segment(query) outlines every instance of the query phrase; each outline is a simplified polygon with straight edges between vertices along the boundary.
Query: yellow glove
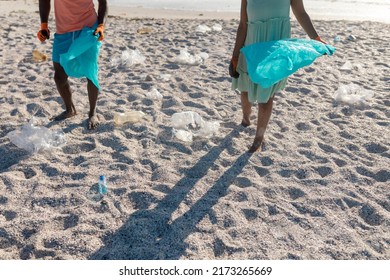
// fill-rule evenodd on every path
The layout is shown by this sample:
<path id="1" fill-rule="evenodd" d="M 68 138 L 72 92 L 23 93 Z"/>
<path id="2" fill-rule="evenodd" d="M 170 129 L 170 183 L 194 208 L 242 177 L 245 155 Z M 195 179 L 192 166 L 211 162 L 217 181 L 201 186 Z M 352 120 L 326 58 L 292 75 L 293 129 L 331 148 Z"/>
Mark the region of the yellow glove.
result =
<path id="1" fill-rule="evenodd" d="M 38 39 L 42 42 L 46 41 L 45 40 L 50 38 L 50 32 L 48 28 L 48 23 L 41 23 L 41 27 L 38 33 L 37 34 Z"/>
<path id="2" fill-rule="evenodd" d="M 95 29 L 94 34 L 94 35 L 99 34 L 99 36 L 98 41 L 102 41 L 104 38 L 104 24 L 99 24 L 97 28 Z"/>

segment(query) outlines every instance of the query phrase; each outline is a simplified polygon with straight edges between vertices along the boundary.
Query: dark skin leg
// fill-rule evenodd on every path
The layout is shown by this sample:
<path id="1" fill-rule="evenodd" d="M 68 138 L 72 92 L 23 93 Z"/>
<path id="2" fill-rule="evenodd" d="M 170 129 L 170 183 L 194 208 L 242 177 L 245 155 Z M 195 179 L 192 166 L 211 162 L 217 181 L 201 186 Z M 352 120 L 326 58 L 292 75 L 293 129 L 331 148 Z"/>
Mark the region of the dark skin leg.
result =
<path id="1" fill-rule="evenodd" d="M 242 126 L 247 127 L 250 125 L 250 116 L 252 108 L 251 109 L 252 105 L 249 101 L 248 98 L 248 93 L 246 92 L 242 92 L 241 95 L 241 105 L 243 114 L 243 118 L 241 124 Z"/>
<path id="2" fill-rule="evenodd" d="M 51 119 L 56 121 L 60 121 L 74 116 L 77 114 L 75 107 L 72 100 L 72 93 L 69 86 L 68 77 L 63 68 L 59 63 L 53 62 L 54 69 L 55 73 L 54 78 L 56 85 L 58 91 L 64 102 L 65 106 L 65 111 L 59 115 L 52 118 Z"/>
<path id="3" fill-rule="evenodd" d="M 96 112 L 96 108 L 97 100 L 99 92 L 97 87 L 88 79 L 88 83 L 87 87 L 89 100 L 90 108 L 89 117 L 88 128 L 92 130 L 96 129 L 100 122 L 99 118 Z"/>
<path id="4" fill-rule="evenodd" d="M 248 152 L 250 153 L 254 153 L 255 152 L 260 148 L 262 144 L 264 139 L 264 135 L 272 112 L 273 102 L 273 98 L 272 96 L 267 103 L 264 103 L 258 104 L 258 115 L 256 133 L 254 141 Z"/>

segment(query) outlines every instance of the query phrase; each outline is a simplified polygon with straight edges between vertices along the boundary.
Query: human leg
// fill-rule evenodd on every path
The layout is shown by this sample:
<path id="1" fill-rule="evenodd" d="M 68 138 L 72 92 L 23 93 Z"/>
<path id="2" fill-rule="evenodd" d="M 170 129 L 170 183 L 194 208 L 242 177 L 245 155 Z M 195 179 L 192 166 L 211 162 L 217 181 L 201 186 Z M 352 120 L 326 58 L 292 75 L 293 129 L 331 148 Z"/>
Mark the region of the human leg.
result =
<path id="1" fill-rule="evenodd" d="M 241 105 L 242 109 L 243 117 L 241 124 L 242 126 L 246 127 L 250 125 L 250 116 L 252 108 L 251 109 L 252 105 L 249 101 L 248 98 L 248 92 L 241 92 Z"/>
<path id="2" fill-rule="evenodd" d="M 258 106 L 258 115 L 256 133 L 254 141 L 248 152 L 252 153 L 258 150 L 263 142 L 265 132 L 271 116 L 273 104 L 273 97 L 271 97 L 268 101 L 267 103 L 259 103 Z"/>
<path id="3" fill-rule="evenodd" d="M 56 85 L 58 91 L 65 105 L 65 111 L 59 115 L 55 117 L 51 118 L 56 121 L 64 120 L 64 119 L 72 117 L 77 114 L 75 107 L 72 100 L 72 95 L 69 83 L 68 81 L 68 77 L 63 68 L 59 63 L 55 62 L 53 62 L 54 70 L 55 71 L 54 78 Z"/>
<path id="4" fill-rule="evenodd" d="M 88 79 L 88 82 L 87 87 L 89 100 L 90 108 L 89 117 L 88 128 L 92 130 L 97 128 L 96 127 L 100 124 L 99 118 L 96 112 L 97 99 L 98 97 L 99 91 L 97 87 Z"/>

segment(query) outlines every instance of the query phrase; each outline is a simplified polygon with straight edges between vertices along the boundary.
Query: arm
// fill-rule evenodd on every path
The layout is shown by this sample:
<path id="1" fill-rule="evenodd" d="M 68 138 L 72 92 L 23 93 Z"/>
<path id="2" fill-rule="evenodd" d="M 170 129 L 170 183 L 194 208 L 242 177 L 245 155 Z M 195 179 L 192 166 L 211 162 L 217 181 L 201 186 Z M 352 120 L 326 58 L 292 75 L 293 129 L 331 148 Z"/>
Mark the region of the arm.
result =
<path id="1" fill-rule="evenodd" d="M 237 31 L 236 40 L 234 49 L 232 57 L 234 59 L 238 59 L 240 52 L 240 50 L 244 45 L 246 37 L 247 29 L 247 23 L 248 19 L 247 14 L 247 2 L 246 0 L 242 0 L 241 3 L 240 21 L 239 24 Z"/>
<path id="2" fill-rule="evenodd" d="M 241 3 L 240 22 L 237 30 L 235 46 L 233 52 L 231 60 L 229 67 L 229 72 L 230 76 L 234 78 L 238 78 L 239 77 L 239 73 L 237 73 L 236 69 L 237 67 L 240 50 L 244 45 L 246 39 L 247 27 L 247 20 L 248 22 L 246 7 L 247 9 L 247 0 L 242 0 Z"/>
<path id="3" fill-rule="evenodd" d="M 290 1 L 292 10 L 295 16 L 299 23 L 311 39 L 315 39 L 319 37 L 313 25 L 309 16 L 305 10 L 303 3 L 303 0 L 292 0 Z"/>
<path id="4" fill-rule="evenodd" d="M 37 35 L 38 39 L 42 42 L 46 41 L 45 40 L 50 38 L 50 32 L 48 26 L 48 20 L 50 12 L 51 7 L 50 2 L 50 0 L 39 0 L 39 11 L 40 15 L 41 27 Z"/>
<path id="5" fill-rule="evenodd" d="M 107 14 L 107 1 L 105 0 L 98 0 L 98 23 L 99 25 L 104 23 L 104 20 Z"/>
<path id="6" fill-rule="evenodd" d="M 39 10 L 41 23 L 48 23 L 48 20 L 51 7 L 50 0 L 39 0 Z"/>
<path id="7" fill-rule="evenodd" d="M 94 34 L 99 34 L 99 39 L 97 40 L 102 41 L 104 38 L 104 20 L 106 16 L 107 12 L 107 1 L 105 0 L 98 0 L 99 5 L 98 8 L 98 26 L 95 31 Z"/>

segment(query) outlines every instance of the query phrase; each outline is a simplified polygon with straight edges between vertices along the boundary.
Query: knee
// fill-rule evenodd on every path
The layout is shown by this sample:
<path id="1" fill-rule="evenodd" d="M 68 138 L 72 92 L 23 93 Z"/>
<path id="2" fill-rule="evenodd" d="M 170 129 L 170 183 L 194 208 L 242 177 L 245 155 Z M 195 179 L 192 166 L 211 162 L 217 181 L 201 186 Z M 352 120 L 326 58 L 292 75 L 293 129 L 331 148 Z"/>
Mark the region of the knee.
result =
<path id="1" fill-rule="evenodd" d="M 64 86 L 68 81 L 68 77 L 67 76 L 62 74 L 57 71 L 55 71 L 54 78 L 56 85 L 62 87 L 60 86 Z"/>

